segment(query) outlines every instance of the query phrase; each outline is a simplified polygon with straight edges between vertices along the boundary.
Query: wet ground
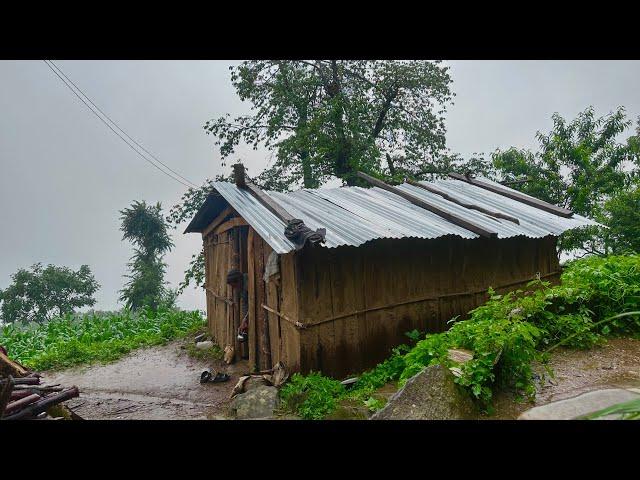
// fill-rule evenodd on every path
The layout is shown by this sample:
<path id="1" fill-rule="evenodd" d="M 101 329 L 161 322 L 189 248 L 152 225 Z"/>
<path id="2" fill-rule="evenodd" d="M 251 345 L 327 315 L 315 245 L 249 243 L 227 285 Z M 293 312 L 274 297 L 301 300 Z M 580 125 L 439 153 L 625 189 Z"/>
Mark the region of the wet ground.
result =
<path id="1" fill-rule="evenodd" d="M 230 394 L 240 375 L 246 372 L 246 363 L 242 362 L 227 366 L 222 361 L 193 359 L 184 350 L 185 339 L 160 346 L 139 350 L 113 363 L 83 366 L 59 372 L 43 372 L 43 379 L 48 383 L 59 383 L 66 386 L 77 385 L 81 392 L 79 398 L 67 402 L 68 406 L 85 419 L 106 419 L 110 420 L 143 419 L 161 420 L 166 419 L 225 419 Z M 206 368 L 219 369 L 228 373 L 231 377 L 228 382 L 199 384 L 200 373 Z"/>
<path id="2" fill-rule="evenodd" d="M 518 402 L 512 393 L 505 392 L 496 393 L 494 403 L 495 413 L 487 419 L 514 419 L 530 408 L 573 397 L 586 392 L 610 388 L 640 388 L 640 340 L 624 338 L 610 340 L 602 346 L 587 350 L 557 349 L 551 356 L 549 364 L 554 372 L 554 378 L 548 377 L 539 384 L 535 402 Z M 541 373 L 545 372 L 539 366 L 536 370 Z"/>
<path id="3" fill-rule="evenodd" d="M 247 367 L 245 361 L 228 366 L 219 361 L 198 360 L 188 356 L 184 348 L 185 339 L 164 345 L 136 351 L 118 361 L 109 364 L 83 366 L 60 372 L 43 373 L 46 383 L 59 383 L 66 386 L 78 385 L 81 397 L 66 403 L 85 419 L 226 419 L 230 393 L 241 374 L 246 373 Z M 586 350 L 557 349 L 550 358 L 550 365 L 556 375 L 552 378 L 548 377 L 539 386 L 535 402 L 519 401 L 510 392 L 497 392 L 494 397 L 495 413 L 491 416 L 482 416 L 481 419 L 514 419 L 530 408 L 599 389 L 640 387 L 640 340 L 628 339 L 611 339 L 604 346 Z M 231 378 L 227 383 L 199 384 L 200 373 L 206 368 L 219 369 L 230 374 Z M 362 405 L 345 405 L 331 418 L 367 418 L 368 412 Z M 389 385 L 379 392 L 381 398 L 388 398 L 395 390 L 395 386 Z"/>

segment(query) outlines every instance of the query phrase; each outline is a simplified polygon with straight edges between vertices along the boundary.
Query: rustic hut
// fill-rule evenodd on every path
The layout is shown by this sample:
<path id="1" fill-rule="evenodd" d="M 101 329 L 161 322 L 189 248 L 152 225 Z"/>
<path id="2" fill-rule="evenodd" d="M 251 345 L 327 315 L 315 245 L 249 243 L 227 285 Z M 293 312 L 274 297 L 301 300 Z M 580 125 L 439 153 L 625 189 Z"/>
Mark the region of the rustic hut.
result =
<path id="1" fill-rule="evenodd" d="M 445 330 L 450 319 L 463 315 L 486 300 L 489 286 L 498 291 L 512 290 L 536 278 L 553 281 L 559 277 L 556 236 L 569 229 L 594 224 L 590 220 L 488 180 L 451 174 L 449 179 L 432 182 L 411 182 L 393 187 L 364 174 L 358 174 L 374 187 L 346 187 L 311 190 L 305 189 L 289 193 L 263 191 L 244 179 L 244 169 L 236 167 L 236 183 L 218 182 L 185 231 L 202 233 L 204 243 L 208 324 L 211 333 L 221 347 L 234 346 L 235 358 L 248 358 L 252 369 L 264 370 L 282 360 L 291 371 L 319 371 L 338 378 L 371 367 L 388 356 L 392 347 L 407 341 L 405 333 L 412 330 L 435 332 Z M 248 296 L 226 283 L 229 271 L 234 269 L 246 273 Z M 248 341 L 240 343 L 237 332 L 246 311 L 248 318 Z"/>

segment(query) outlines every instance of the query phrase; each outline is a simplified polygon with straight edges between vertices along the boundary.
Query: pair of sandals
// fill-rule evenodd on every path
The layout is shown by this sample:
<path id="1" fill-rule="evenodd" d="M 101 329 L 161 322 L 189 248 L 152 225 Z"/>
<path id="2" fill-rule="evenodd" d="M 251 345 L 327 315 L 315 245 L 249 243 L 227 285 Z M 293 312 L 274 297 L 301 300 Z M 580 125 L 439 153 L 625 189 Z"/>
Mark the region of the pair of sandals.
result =
<path id="1" fill-rule="evenodd" d="M 231 377 L 227 373 L 219 372 L 212 373 L 209 369 L 202 371 L 200 378 L 200 384 L 211 383 L 219 383 L 228 381 Z"/>

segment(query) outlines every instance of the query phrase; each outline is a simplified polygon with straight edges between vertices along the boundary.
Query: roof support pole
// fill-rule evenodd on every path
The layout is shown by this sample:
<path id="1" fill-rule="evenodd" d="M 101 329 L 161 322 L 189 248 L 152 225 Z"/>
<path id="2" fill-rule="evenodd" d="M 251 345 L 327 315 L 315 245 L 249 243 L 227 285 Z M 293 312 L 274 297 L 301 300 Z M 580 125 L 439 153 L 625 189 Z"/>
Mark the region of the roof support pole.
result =
<path id="1" fill-rule="evenodd" d="M 295 247 L 299 250 L 308 242 L 313 244 L 325 242 L 326 229 L 318 229 L 314 232 L 306 226 L 302 220 L 295 218 L 276 202 L 253 183 L 245 179 L 244 170 L 244 166 L 240 163 L 233 165 L 235 181 L 237 186 L 246 190 L 252 195 L 266 208 L 274 215 L 286 224 L 284 235 L 297 246 Z"/>
<path id="2" fill-rule="evenodd" d="M 471 231 L 483 237 L 490 238 L 497 238 L 497 232 L 490 231 L 481 226 L 457 216 L 438 207 L 426 201 L 390 185 L 380 180 L 362 172 L 357 172 L 357 176 L 371 184 L 401 197 L 413 204 L 417 206 L 425 209 L 435 214 L 456 225 Z"/>
<path id="3" fill-rule="evenodd" d="M 568 218 L 572 217 L 573 212 L 569 210 L 543 201 L 538 199 L 527 196 L 518 192 L 507 190 L 471 177 L 451 172 L 447 175 L 452 178 L 469 183 L 470 184 L 478 187 L 520 202 L 562 217 Z"/>

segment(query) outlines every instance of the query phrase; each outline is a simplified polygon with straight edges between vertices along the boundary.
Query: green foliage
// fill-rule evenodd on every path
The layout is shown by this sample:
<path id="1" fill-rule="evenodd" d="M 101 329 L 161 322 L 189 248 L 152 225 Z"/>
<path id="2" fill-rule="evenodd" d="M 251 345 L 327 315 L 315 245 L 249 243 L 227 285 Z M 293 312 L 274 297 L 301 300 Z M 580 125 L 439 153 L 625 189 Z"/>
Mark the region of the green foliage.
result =
<path id="1" fill-rule="evenodd" d="M 445 147 L 444 112 L 452 97 L 448 67 L 441 66 L 439 62 L 418 61 L 322 60 L 255 60 L 243 62 L 239 67 L 230 67 L 232 83 L 241 100 L 250 102 L 252 113 L 233 118 L 228 115 L 206 122 L 205 131 L 215 136 L 223 160 L 232 155 L 241 142 L 256 148 L 261 145 L 276 152 L 276 162 L 261 174 L 259 181 L 268 189 L 285 190 L 300 182 L 307 188 L 315 188 L 334 174 L 350 185 L 356 184 L 355 170 L 383 171 L 393 176 L 397 170 L 418 171 L 424 166 L 426 158 L 438 157 Z"/>
<path id="2" fill-rule="evenodd" d="M 59 369 L 78 364 L 96 361 L 112 361 L 139 347 L 162 344 L 172 339 L 183 336 L 203 327 L 205 321 L 199 313 L 160 309 L 156 312 L 150 309 L 142 309 L 137 312 L 125 311 L 118 313 L 67 315 L 38 324 L 16 323 L 1 327 L 0 332 L 0 344 L 5 347 L 12 358 L 35 370 Z"/>
<path id="3" fill-rule="evenodd" d="M 607 252 L 618 253 L 627 253 L 631 252 L 640 253 L 640 184 L 636 181 L 633 187 L 627 190 L 620 191 L 605 203 L 603 214 L 603 218 L 598 218 L 609 228 L 597 232 L 603 239 L 604 246 L 603 250 Z"/>
<path id="4" fill-rule="evenodd" d="M 0 296 L 2 319 L 7 323 L 18 321 L 31 322 L 29 321 L 41 322 L 47 320 L 53 315 L 63 315 L 71 313 L 78 308 L 95 305 L 93 296 L 99 287 L 91 271 L 87 265 L 82 265 L 77 271 L 64 267 L 48 265 L 44 268 L 39 263 L 32 266 L 31 270 L 21 269 L 12 275 L 12 284 L 4 290 L 0 290 Z"/>
<path id="5" fill-rule="evenodd" d="M 539 151 L 534 153 L 525 149 L 512 148 L 495 152 L 492 159 L 497 175 L 507 182 L 523 177 L 530 180 L 513 186 L 518 190 L 551 203 L 565 207 L 583 216 L 600 219 L 605 202 L 620 192 L 626 191 L 637 174 L 640 166 L 640 152 L 636 135 L 623 142 L 618 141 L 619 136 L 626 131 L 631 124 L 622 107 L 608 115 L 596 118 L 591 106 L 569 123 L 557 113 L 553 115 L 553 129 L 547 134 L 538 132 L 536 136 L 540 146 Z M 560 246 L 561 251 L 585 250 L 590 253 L 610 253 L 603 248 L 602 229 L 590 228 L 569 231 L 561 237 Z"/>
<path id="6" fill-rule="evenodd" d="M 128 276 L 129 280 L 121 292 L 120 300 L 125 302 L 126 307 L 135 310 L 144 307 L 156 309 L 160 306 L 171 307 L 175 303 L 176 293 L 169 290 L 164 286 L 164 276 L 166 264 L 162 262 L 163 255 L 172 249 L 173 245 L 168 232 L 168 226 L 163 216 L 160 202 L 154 206 L 148 205 L 144 202 L 133 201 L 132 206 L 121 211 L 121 230 L 123 234 L 123 240 L 130 240 L 136 248 L 132 260 L 128 265 L 131 272 Z"/>
<path id="7" fill-rule="evenodd" d="M 321 419 L 336 408 L 338 398 L 345 392 L 344 386 L 339 381 L 323 376 L 319 373 L 315 372 L 311 372 L 308 376 L 304 376 L 297 373 L 292 376 L 289 382 L 284 385 L 280 391 L 281 400 L 291 409 L 295 411 L 304 419 Z"/>
<path id="8" fill-rule="evenodd" d="M 339 398 L 359 399 L 371 408 L 380 405 L 372 400 L 372 392 L 390 382 L 398 381 L 400 385 L 427 366 L 436 364 L 459 368 L 460 375 L 454 379 L 476 399 L 481 407 L 490 410 L 493 391 L 495 387 L 510 388 L 531 399 L 535 394 L 532 367 L 534 361 L 545 362 L 548 352 L 560 344 L 574 348 L 588 348 L 603 342 L 605 337 L 613 335 L 639 335 L 640 328 L 640 255 L 592 257 L 571 262 L 562 275 L 561 284 L 555 286 L 539 281 L 531 282 L 526 289 L 499 295 L 490 290 L 490 300 L 472 311 L 469 319 L 457 322 L 446 332 L 427 335 L 412 347 L 402 346 L 395 349 L 390 357 L 373 369 L 362 374 L 351 390 L 346 391 L 315 387 L 337 381 L 314 374 L 313 381 L 305 382 L 305 377 L 298 377 L 286 393 L 291 397 L 304 386 L 304 392 L 315 399 L 309 418 L 319 418 L 320 412 L 331 411 Z M 448 349 L 463 348 L 473 351 L 473 359 L 461 365 L 454 364 L 448 357 Z M 408 336 L 415 338 L 414 331 Z"/>

